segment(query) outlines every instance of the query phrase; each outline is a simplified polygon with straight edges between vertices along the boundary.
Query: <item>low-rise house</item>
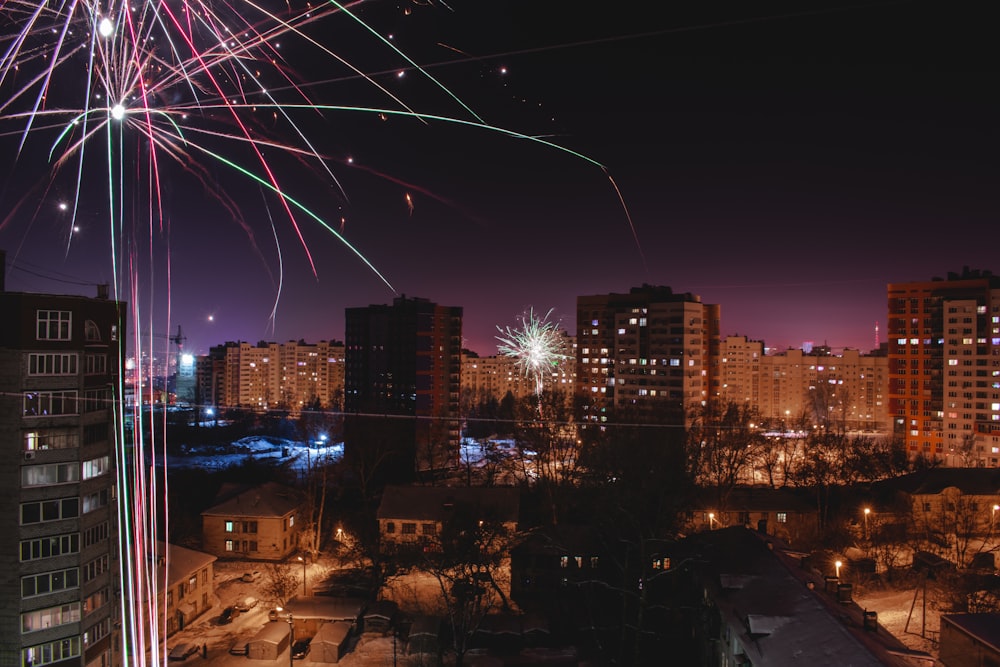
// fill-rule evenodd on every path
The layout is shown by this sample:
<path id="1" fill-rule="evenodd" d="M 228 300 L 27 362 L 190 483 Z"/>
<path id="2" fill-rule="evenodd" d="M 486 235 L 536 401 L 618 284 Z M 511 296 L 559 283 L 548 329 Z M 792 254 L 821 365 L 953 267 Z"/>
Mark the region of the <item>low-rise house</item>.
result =
<path id="1" fill-rule="evenodd" d="M 213 606 L 215 601 L 214 578 L 214 564 L 217 559 L 213 555 L 160 541 L 156 543 L 156 582 L 166 581 L 166 588 L 158 592 L 158 597 L 165 597 L 165 601 L 159 600 L 160 627 L 165 627 L 167 637 L 183 629 Z"/>
<path id="2" fill-rule="evenodd" d="M 201 513 L 203 549 L 221 558 L 240 558 L 277 561 L 285 559 L 298 549 L 300 496 L 292 489 L 276 483 L 270 482 L 238 492 L 225 490 L 219 502 Z"/>
<path id="3" fill-rule="evenodd" d="M 794 544 L 815 534 L 819 526 L 819 513 L 816 505 L 805 500 L 798 494 L 788 489 L 763 487 L 735 487 L 727 492 L 721 501 L 716 490 L 703 489 L 696 495 L 693 505 L 687 516 L 687 527 L 689 532 L 712 530 L 735 525 L 745 526 Z"/>
<path id="4" fill-rule="evenodd" d="M 517 531 L 520 505 L 519 489 L 512 487 L 439 487 L 390 485 L 385 487 L 377 514 L 382 551 L 390 552 L 405 547 L 421 546 L 432 548 L 447 521 L 456 514 L 457 507 L 470 514 L 500 522 L 511 536 Z"/>
<path id="5" fill-rule="evenodd" d="M 580 605 L 580 582 L 608 582 L 611 576 L 604 546 L 594 527 L 563 523 L 556 526 L 535 530 L 523 538 L 511 551 L 511 596 L 522 608 L 551 610 L 559 607 L 566 612 Z"/>
<path id="6" fill-rule="evenodd" d="M 947 530 L 956 526 L 982 535 L 1000 529 L 1000 477 L 1000 468 L 947 468 L 943 467 L 923 470 L 879 482 L 875 486 L 879 494 L 893 493 L 904 498 L 908 503 L 912 522 L 916 527 L 929 531 Z"/>

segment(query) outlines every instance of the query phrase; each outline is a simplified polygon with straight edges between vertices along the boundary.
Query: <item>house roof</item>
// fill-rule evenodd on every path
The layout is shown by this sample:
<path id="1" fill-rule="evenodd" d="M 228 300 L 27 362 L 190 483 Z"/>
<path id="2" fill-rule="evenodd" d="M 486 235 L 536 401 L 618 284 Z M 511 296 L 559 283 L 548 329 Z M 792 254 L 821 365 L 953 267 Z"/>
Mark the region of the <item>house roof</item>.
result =
<path id="1" fill-rule="evenodd" d="M 455 487 L 399 486 L 392 485 L 385 487 L 377 514 L 378 519 L 410 520 L 419 521 L 443 521 L 449 516 L 450 510 L 455 504 L 462 504 L 489 508 L 497 513 L 497 518 L 506 523 L 518 521 L 520 494 L 519 489 L 512 487 Z"/>
<path id="2" fill-rule="evenodd" d="M 420 635 L 430 635 L 436 637 L 439 635 L 443 618 L 437 615 L 421 614 L 416 614 L 413 619 L 409 634 L 410 638 Z"/>
<path id="3" fill-rule="evenodd" d="M 590 556 L 604 553 L 607 547 L 601 540 L 595 527 L 591 525 L 583 525 L 568 523 L 561 523 L 554 526 L 545 526 L 531 531 L 511 550 L 518 555 L 529 555 L 560 556 L 569 554 Z"/>
<path id="4" fill-rule="evenodd" d="M 294 618 L 309 619 L 319 619 L 329 621 L 355 621 L 359 619 L 365 607 L 365 601 L 361 599 L 323 596 L 297 596 L 287 601 L 280 615 L 290 613 Z"/>
<path id="5" fill-rule="evenodd" d="M 330 621 L 321 624 L 311 642 L 315 647 L 324 642 L 340 646 L 348 636 L 352 626 L 351 622 L 341 621 Z"/>
<path id="6" fill-rule="evenodd" d="M 269 622 L 264 624 L 254 637 L 251 638 L 250 642 L 264 642 L 269 644 L 280 645 L 290 636 L 290 629 L 288 623 Z"/>
<path id="7" fill-rule="evenodd" d="M 942 624 L 948 623 L 955 626 L 965 633 L 977 639 L 984 644 L 995 650 L 1000 650 L 1000 613 L 964 613 L 960 614 L 944 614 L 940 616 Z"/>
<path id="8" fill-rule="evenodd" d="M 798 494 L 788 489 L 764 487 L 735 487 L 727 492 L 724 504 L 719 502 L 719 494 L 716 489 L 704 488 L 698 490 L 692 505 L 694 509 L 701 510 L 751 511 L 757 511 L 803 513 L 817 513 L 816 505 L 806 501 Z"/>
<path id="9" fill-rule="evenodd" d="M 162 581 L 163 573 L 166 569 L 166 581 L 168 587 L 187 579 L 193 574 L 216 561 L 218 559 L 214 555 L 161 541 L 156 542 L 156 551 L 153 557 L 157 559 L 157 581 Z"/>
<path id="10" fill-rule="evenodd" d="M 897 477 L 877 482 L 874 487 L 904 492 L 911 495 L 936 495 L 948 488 L 958 488 L 964 495 L 1000 495 L 1000 468 L 963 468 L 941 467 L 918 471 Z"/>
<path id="11" fill-rule="evenodd" d="M 364 614 L 365 619 L 383 618 L 390 620 L 394 618 L 399 612 L 399 606 L 395 601 L 389 600 L 379 600 L 368 604 Z"/>
<path id="12" fill-rule="evenodd" d="M 253 518 L 267 518 L 282 517 L 292 513 L 297 509 L 301 502 L 299 494 L 292 488 L 273 482 L 268 482 L 239 493 L 203 511 L 201 516 L 219 516 Z"/>
<path id="13" fill-rule="evenodd" d="M 864 628 L 863 611 L 855 603 L 845 604 L 815 584 L 811 590 L 806 584 L 816 575 L 801 567 L 800 559 L 782 552 L 783 544 L 740 525 L 696 534 L 679 541 L 671 553 L 673 568 L 692 573 L 706 589 L 727 626 L 738 629 L 736 637 L 753 664 L 766 664 L 773 667 L 838 664 L 859 667 L 865 665 L 912 665 L 930 655 L 916 656 L 893 636 L 883 630 L 872 632 Z"/>

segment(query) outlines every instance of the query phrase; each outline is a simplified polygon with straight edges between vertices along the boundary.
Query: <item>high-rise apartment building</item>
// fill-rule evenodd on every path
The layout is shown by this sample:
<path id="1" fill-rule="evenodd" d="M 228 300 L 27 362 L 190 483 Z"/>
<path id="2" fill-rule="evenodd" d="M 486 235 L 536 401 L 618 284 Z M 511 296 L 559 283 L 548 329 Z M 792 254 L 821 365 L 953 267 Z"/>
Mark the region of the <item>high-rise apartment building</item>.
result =
<path id="1" fill-rule="evenodd" d="M 6 537 L 0 541 L 0 631 L 0 665 L 120 665 L 121 596 L 118 580 L 118 537 L 116 503 L 116 411 L 123 357 L 124 304 L 108 299 L 106 286 L 98 289 L 98 298 L 6 292 L 0 279 L 0 420 L 0 530 Z"/>
<path id="2" fill-rule="evenodd" d="M 761 377 L 761 365 L 765 352 L 764 343 L 741 336 L 730 335 L 722 339 L 720 346 L 720 377 L 719 398 L 725 402 L 758 407 L 762 401 L 761 393 L 768 390 L 766 379 Z"/>
<path id="3" fill-rule="evenodd" d="M 751 406 L 759 412 L 761 418 L 774 427 L 791 428 L 801 422 L 851 430 L 890 432 L 888 389 L 888 358 L 881 351 L 865 354 L 853 349 L 845 349 L 839 355 L 822 346 L 815 348 L 811 354 L 798 348 L 766 355 L 763 342 L 750 340 L 743 336 L 728 336 L 721 342 L 721 383 L 719 397 L 722 401 Z"/>
<path id="4" fill-rule="evenodd" d="M 415 473 L 446 469 L 458 465 L 460 439 L 460 417 L 462 308 L 441 306 L 426 299 L 400 296 L 389 305 L 348 308 L 345 312 L 345 457 L 357 465 L 367 465 L 368 469 L 381 468 L 379 476 L 396 481 L 411 479 Z"/>
<path id="5" fill-rule="evenodd" d="M 910 457 L 922 456 L 956 466 L 1000 466 L 1000 278 L 987 271 L 966 270 L 961 273 L 949 273 L 947 277 L 920 282 L 888 284 L 888 345 L 890 384 L 889 395 L 895 430 L 905 441 Z"/>
<path id="6" fill-rule="evenodd" d="M 624 294 L 607 294 L 577 297 L 577 392 L 583 401 L 581 421 L 601 423 L 609 419 L 609 412 L 625 415 L 639 415 L 653 421 L 676 421 L 719 391 L 720 309 L 718 305 L 703 304 L 698 296 L 688 293 L 674 294 L 669 287 L 644 285 Z"/>
<path id="7" fill-rule="evenodd" d="M 211 348 L 208 355 L 198 359 L 197 380 L 198 403 L 219 409 L 238 408 L 253 410 L 285 409 L 295 413 L 311 406 L 328 409 L 342 406 L 344 371 L 344 345 L 335 341 L 320 341 L 312 345 L 298 340 L 285 343 L 261 342 L 255 345 L 244 342 L 230 342 Z"/>

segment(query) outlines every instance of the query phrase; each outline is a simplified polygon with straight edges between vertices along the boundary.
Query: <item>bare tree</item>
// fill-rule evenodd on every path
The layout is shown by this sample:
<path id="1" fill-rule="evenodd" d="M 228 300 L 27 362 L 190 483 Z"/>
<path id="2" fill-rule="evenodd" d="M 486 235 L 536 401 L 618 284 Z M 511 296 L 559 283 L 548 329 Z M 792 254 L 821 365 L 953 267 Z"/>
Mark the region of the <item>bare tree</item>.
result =
<path id="1" fill-rule="evenodd" d="M 292 565 L 285 563 L 267 563 L 263 565 L 264 575 L 261 589 L 268 598 L 276 601 L 281 605 L 286 604 L 288 600 L 296 594 L 299 586 L 299 580 Z"/>
<path id="2" fill-rule="evenodd" d="M 486 614 L 498 610 L 510 611 L 508 555 L 516 536 L 489 507 L 469 503 L 456 503 L 448 519 L 430 543 L 408 554 L 415 567 L 433 576 L 438 583 L 441 594 L 440 600 L 449 627 L 450 649 L 454 652 L 456 665 L 462 665 L 474 634 L 480 627 Z M 404 553 L 399 555 L 404 562 L 408 555 Z"/>
<path id="3" fill-rule="evenodd" d="M 320 552 L 323 542 L 323 526 L 326 503 L 333 462 L 325 458 L 313 458 L 312 442 L 326 441 L 331 428 L 331 418 L 325 413 L 312 410 L 303 410 L 298 421 L 298 429 L 300 436 L 306 445 L 307 465 L 302 481 L 305 490 L 302 512 L 303 525 L 300 531 L 301 539 L 300 545 L 314 558 Z"/>
<path id="4" fill-rule="evenodd" d="M 696 411 L 688 435 L 687 450 L 692 476 L 698 483 L 715 489 L 721 507 L 725 507 L 730 492 L 752 469 L 752 462 L 765 442 L 763 434 L 757 427 L 759 420 L 756 410 L 748 404 L 740 405 L 733 402 L 724 403 L 712 399 Z"/>
<path id="5" fill-rule="evenodd" d="M 940 501 L 928 504 L 926 509 L 915 510 L 912 514 L 915 526 L 915 535 L 922 543 L 923 548 L 943 555 L 961 567 L 967 566 L 975 554 L 991 550 L 988 545 L 993 541 L 988 539 L 995 530 L 994 526 L 992 505 L 975 496 L 967 496 L 954 486 L 942 490 Z"/>

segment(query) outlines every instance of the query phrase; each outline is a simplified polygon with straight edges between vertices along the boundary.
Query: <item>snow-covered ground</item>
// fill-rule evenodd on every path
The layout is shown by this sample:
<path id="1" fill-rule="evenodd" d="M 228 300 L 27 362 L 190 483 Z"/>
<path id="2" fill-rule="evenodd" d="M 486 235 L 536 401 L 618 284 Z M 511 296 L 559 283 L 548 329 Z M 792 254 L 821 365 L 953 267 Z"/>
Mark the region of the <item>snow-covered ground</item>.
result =
<path id="1" fill-rule="evenodd" d="M 162 451 L 155 454 L 157 468 L 165 464 L 171 468 L 199 468 L 213 470 L 221 470 L 244 463 L 248 458 L 291 467 L 297 470 L 306 470 L 321 463 L 340 461 L 344 453 L 344 444 L 318 440 L 311 443 L 269 436 L 248 436 L 224 446 L 181 447 L 183 453 L 179 455 L 164 455 Z M 463 465 L 478 466 L 485 462 L 488 446 L 483 443 L 466 437 L 462 443 L 460 456 Z M 515 451 L 514 441 L 492 441 L 498 450 L 507 453 Z M 147 460 L 152 460 L 153 454 L 148 454 Z"/>
<path id="2" fill-rule="evenodd" d="M 156 452 L 155 457 L 157 467 L 167 466 L 171 468 L 198 468 L 218 470 L 240 465 L 248 459 L 267 461 L 279 465 L 286 465 L 299 470 L 304 470 L 327 461 L 337 461 L 343 457 L 343 443 L 327 443 L 315 442 L 308 445 L 304 442 L 268 436 L 249 436 L 224 446 L 181 447 L 183 453 L 179 455 L 165 455 L 161 452 Z M 146 459 L 154 457 L 150 453 Z"/>

